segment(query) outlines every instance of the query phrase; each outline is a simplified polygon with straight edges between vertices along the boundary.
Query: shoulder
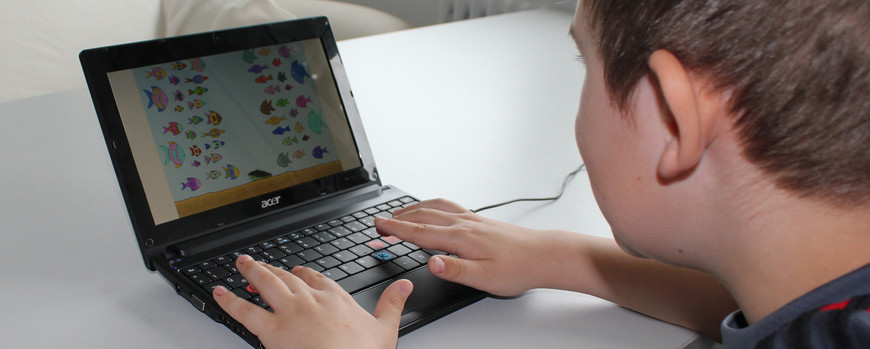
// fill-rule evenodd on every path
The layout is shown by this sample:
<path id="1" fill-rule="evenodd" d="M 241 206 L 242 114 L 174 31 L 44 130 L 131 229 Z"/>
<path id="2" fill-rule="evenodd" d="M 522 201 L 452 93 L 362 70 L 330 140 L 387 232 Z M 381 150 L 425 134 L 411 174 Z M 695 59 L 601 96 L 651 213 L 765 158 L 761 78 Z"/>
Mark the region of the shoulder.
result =
<path id="1" fill-rule="evenodd" d="M 748 325 L 740 311 L 731 314 L 722 322 L 722 332 L 725 348 L 870 348 L 870 264 L 833 281 L 797 299 L 755 324 Z"/>

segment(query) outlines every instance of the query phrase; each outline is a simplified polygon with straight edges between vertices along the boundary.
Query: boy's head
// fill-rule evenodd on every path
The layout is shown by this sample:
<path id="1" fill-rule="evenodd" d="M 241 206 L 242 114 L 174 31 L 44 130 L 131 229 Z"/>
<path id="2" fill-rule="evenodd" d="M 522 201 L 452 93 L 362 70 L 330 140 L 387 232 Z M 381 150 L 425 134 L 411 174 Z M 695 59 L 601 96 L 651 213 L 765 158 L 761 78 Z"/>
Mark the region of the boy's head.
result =
<path id="1" fill-rule="evenodd" d="M 870 3 L 865 0 L 792 1 L 706 0 L 582 0 L 578 8 L 578 21 L 583 21 L 593 42 L 587 45 L 596 50 L 604 69 L 604 79 L 610 102 L 628 115 L 637 83 L 650 73 L 649 58 L 658 49 L 668 50 L 692 73 L 706 78 L 716 91 L 730 94 L 729 104 L 740 136 L 743 155 L 775 180 L 778 185 L 800 196 L 820 198 L 839 205 L 867 204 L 870 200 Z"/>

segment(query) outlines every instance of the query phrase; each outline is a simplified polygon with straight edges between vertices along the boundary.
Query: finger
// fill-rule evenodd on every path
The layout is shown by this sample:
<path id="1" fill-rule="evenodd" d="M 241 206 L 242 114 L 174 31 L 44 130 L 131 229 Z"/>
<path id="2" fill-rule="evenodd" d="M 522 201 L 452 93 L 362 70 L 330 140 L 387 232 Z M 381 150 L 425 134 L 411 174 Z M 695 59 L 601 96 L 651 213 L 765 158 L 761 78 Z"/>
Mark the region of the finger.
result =
<path id="1" fill-rule="evenodd" d="M 292 295 L 287 284 L 276 275 L 251 257 L 247 255 L 243 255 L 237 259 L 236 264 L 239 271 L 242 275 L 258 292 L 265 302 L 274 308 L 279 307 L 283 304 L 282 300 L 286 299 Z"/>
<path id="2" fill-rule="evenodd" d="M 297 266 L 291 270 L 291 273 L 300 279 L 312 288 L 318 290 L 324 290 L 336 287 L 340 288 L 335 282 L 319 272 L 307 267 Z"/>
<path id="3" fill-rule="evenodd" d="M 463 235 L 451 232 L 453 228 L 409 222 L 400 220 L 378 217 L 374 220 L 378 234 L 387 235 L 392 235 L 426 249 L 433 249 L 461 255 L 465 249 L 468 242 L 462 240 L 469 234 Z"/>
<path id="4" fill-rule="evenodd" d="M 265 263 L 261 264 L 270 271 L 281 279 L 287 287 L 291 293 L 295 293 L 302 289 L 302 287 L 307 287 L 305 283 L 299 278 L 288 271 L 284 269 L 278 268 L 269 264 Z"/>
<path id="5" fill-rule="evenodd" d="M 373 312 L 373 316 L 386 326 L 393 330 L 398 331 L 399 326 L 403 309 L 407 299 L 413 290 L 413 285 L 409 280 L 403 279 L 392 283 L 382 294 Z"/>
<path id="6" fill-rule="evenodd" d="M 479 283 L 485 283 L 487 279 L 487 275 L 481 267 L 479 261 L 469 260 L 450 256 L 438 255 L 430 258 L 427 264 L 429 271 L 434 275 L 449 281 L 477 288 L 481 288 Z"/>
<path id="7" fill-rule="evenodd" d="M 266 310 L 252 303 L 237 296 L 220 285 L 213 290 L 213 297 L 220 307 L 254 334 L 259 336 L 263 330 L 267 328 L 269 322 L 271 322 L 272 314 Z"/>
<path id="8" fill-rule="evenodd" d="M 394 212 L 394 215 L 396 215 L 413 210 L 421 208 L 429 208 L 436 209 L 447 212 L 452 213 L 461 213 L 472 212 L 457 203 L 444 199 L 439 198 L 437 199 L 428 200 L 413 204 L 405 208 L 400 209 Z"/>

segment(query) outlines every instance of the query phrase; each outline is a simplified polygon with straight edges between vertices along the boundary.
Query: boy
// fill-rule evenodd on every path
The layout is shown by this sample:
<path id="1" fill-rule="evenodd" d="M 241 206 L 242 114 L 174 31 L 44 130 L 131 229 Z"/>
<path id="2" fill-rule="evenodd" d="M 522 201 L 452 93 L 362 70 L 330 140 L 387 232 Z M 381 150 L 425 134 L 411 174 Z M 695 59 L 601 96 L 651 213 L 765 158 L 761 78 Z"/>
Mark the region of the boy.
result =
<path id="1" fill-rule="evenodd" d="M 425 248 L 442 249 L 458 256 L 432 256 L 427 266 L 434 275 L 500 295 L 517 295 L 530 288 L 549 287 L 588 293 L 652 316 L 724 340 L 725 347 L 870 347 L 870 255 L 864 249 L 870 245 L 870 50 L 870 4 L 863 0 L 799 1 L 700 0 L 581 0 L 570 31 L 585 61 L 587 71 L 575 133 L 596 199 L 613 232 L 615 241 L 559 231 L 536 231 L 486 219 L 446 200 L 430 200 L 396 212 L 393 218 L 375 221 L 380 234 L 397 236 Z M 394 347 L 401 309 L 413 286 L 404 279 L 386 289 L 372 317 L 336 285 L 311 269 L 296 267 L 289 274 L 243 257 L 238 260 L 239 269 L 277 312 L 271 314 L 216 288 L 215 300 L 270 347 Z M 339 326 L 326 327 L 335 320 L 345 321 Z"/>

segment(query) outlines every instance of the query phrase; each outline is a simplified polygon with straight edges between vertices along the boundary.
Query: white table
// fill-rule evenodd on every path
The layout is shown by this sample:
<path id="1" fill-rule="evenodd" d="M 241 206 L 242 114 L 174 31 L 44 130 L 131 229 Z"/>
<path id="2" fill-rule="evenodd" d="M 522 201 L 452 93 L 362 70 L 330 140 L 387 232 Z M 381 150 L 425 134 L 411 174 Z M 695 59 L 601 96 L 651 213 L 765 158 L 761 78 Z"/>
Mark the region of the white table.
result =
<path id="1" fill-rule="evenodd" d="M 564 175 L 581 163 L 573 139 L 573 122 L 583 77 L 582 65 L 574 61 L 575 50 L 567 34 L 571 14 L 541 10 L 436 26 L 347 41 L 339 45 L 383 180 L 423 198 L 445 197 L 472 208 L 519 197 L 549 196 L 557 191 Z M 194 309 L 155 274 L 147 272 L 141 260 L 87 90 L 83 87 L 71 91 L 0 104 L 0 140 L 5 168 L 0 174 L 0 275 L 4 281 L 0 297 L 0 348 L 245 348 L 245 342 Z M 516 299 L 486 299 L 400 338 L 399 348 L 672 348 L 701 345 L 707 341 L 686 329 L 659 322 L 590 296 L 551 290 L 534 290 Z M 610 233 L 594 201 L 583 173 L 570 184 L 564 198 L 554 203 L 522 203 L 485 212 L 490 217 L 537 228 L 558 228 L 606 236 Z"/>

